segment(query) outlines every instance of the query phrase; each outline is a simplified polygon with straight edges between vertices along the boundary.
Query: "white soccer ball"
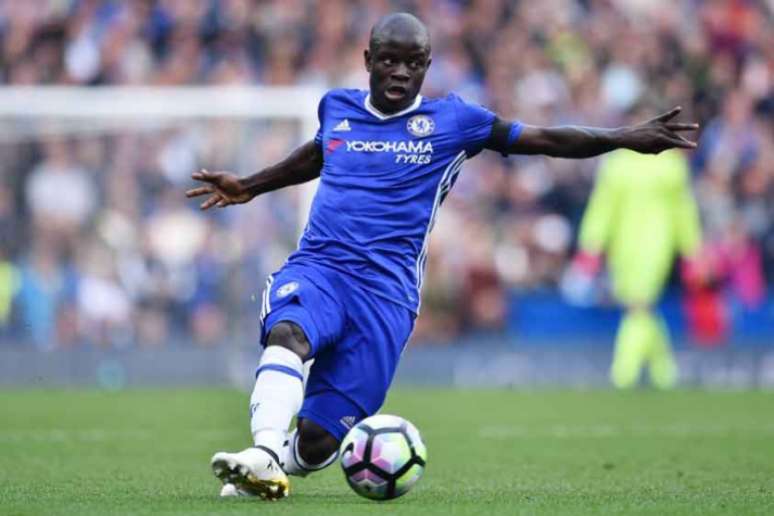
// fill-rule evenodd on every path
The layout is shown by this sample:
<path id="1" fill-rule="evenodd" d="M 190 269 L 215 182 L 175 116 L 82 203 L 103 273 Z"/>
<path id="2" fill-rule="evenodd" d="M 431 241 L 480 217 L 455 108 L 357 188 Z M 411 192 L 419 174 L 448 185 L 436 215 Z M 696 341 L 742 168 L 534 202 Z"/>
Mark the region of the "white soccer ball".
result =
<path id="1" fill-rule="evenodd" d="M 423 474 L 426 465 L 427 451 L 418 431 L 415 426 L 406 420 L 397 416 L 385 415 L 376 415 L 363 420 L 352 428 L 342 442 L 340 450 L 341 464 L 346 479 L 351 488 L 360 495 L 375 500 L 387 500 L 399 497 L 406 493 L 416 484 Z"/>

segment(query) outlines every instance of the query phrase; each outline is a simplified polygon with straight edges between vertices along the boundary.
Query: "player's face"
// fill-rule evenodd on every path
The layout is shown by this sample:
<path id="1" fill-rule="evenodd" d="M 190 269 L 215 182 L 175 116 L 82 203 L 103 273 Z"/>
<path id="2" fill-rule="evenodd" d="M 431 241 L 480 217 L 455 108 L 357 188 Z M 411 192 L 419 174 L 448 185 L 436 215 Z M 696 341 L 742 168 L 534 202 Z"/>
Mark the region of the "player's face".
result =
<path id="1" fill-rule="evenodd" d="M 372 101 L 376 108 L 385 113 L 393 113 L 406 108 L 411 105 L 419 93 L 426 73 L 431 63 L 430 53 L 427 44 L 411 40 L 407 41 L 389 40 L 379 44 L 375 49 L 365 51 L 366 68 L 370 74 L 370 91 Z"/>

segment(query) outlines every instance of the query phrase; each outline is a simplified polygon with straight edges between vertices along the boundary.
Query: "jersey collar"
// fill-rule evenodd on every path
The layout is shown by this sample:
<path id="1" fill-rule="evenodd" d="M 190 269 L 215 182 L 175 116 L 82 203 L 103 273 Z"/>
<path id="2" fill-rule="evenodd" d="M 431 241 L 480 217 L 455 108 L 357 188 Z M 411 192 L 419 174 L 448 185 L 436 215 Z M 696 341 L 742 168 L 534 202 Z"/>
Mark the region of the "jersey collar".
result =
<path id="1" fill-rule="evenodd" d="M 385 114 L 378 110 L 371 102 L 370 93 L 368 93 L 365 99 L 364 105 L 366 110 L 376 117 L 381 120 L 385 120 L 401 116 L 417 109 L 420 105 L 422 101 L 422 96 L 418 94 L 413 103 L 408 107 L 398 112 L 390 114 Z"/>

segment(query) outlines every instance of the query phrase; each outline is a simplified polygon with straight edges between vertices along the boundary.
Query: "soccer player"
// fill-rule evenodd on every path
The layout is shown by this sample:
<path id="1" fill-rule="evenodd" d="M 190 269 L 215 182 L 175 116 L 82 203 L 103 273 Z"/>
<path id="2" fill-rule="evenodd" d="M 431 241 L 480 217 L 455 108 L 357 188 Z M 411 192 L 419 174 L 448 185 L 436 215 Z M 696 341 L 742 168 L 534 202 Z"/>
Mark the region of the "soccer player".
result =
<path id="1" fill-rule="evenodd" d="M 678 369 L 672 353 L 668 332 L 664 321 L 653 309 L 660 297 L 676 254 L 681 255 L 687 268 L 696 267 L 701 235 L 698 210 L 690 188 L 688 164 L 684 154 L 675 150 L 652 156 L 637 154 L 627 150 L 619 150 L 610 154 L 602 164 L 581 226 L 579 242 L 581 251 L 577 259 L 588 264 L 586 268 L 592 273 L 600 266 L 602 253 L 606 253 L 615 299 L 625 307 L 626 312 L 618 330 L 610 377 L 617 388 L 630 388 L 637 384 L 642 368 L 647 364 L 652 385 L 661 389 L 673 388 L 678 378 Z"/>
<path id="2" fill-rule="evenodd" d="M 321 178 L 299 246 L 281 269 L 268 278 L 263 298 L 260 341 L 265 347 L 257 369 L 255 385 L 250 402 L 251 424 L 254 446 L 237 453 L 217 452 L 212 459 L 213 472 L 224 484 L 222 495 L 249 494 L 272 500 L 288 495 L 288 475 L 307 475 L 334 462 L 340 441 L 351 426 L 380 409 L 418 312 L 428 241 L 439 208 L 455 182 L 464 161 L 487 149 L 503 154 L 534 154 L 583 159 L 620 148 L 654 154 L 670 148 L 695 148 L 678 133 L 697 129 L 697 125 L 672 122 L 679 108 L 642 124 L 614 129 L 579 127 L 536 127 L 502 120 L 486 109 L 465 102 L 454 94 L 438 99 L 423 98 L 419 92 L 432 60 L 428 29 L 411 14 L 397 13 L 382 17 L 372 29 L 368 48 L 364 53 L 370 91 L 338 89 L 328 92 L 319 103 L 319 130 L 315 138 L 292 152 L 285 160 L 244 179 L 227 172 L 196 172 L 191 177 L 206 184 L 187 191 L 189 197 L 207 195 L 201 209 L 245 203 L 262 193 Z M 303 362 L 313 359 L 305 390 Z M 295 430 L 287 434 L 293 416 L 299 418 Z"/>

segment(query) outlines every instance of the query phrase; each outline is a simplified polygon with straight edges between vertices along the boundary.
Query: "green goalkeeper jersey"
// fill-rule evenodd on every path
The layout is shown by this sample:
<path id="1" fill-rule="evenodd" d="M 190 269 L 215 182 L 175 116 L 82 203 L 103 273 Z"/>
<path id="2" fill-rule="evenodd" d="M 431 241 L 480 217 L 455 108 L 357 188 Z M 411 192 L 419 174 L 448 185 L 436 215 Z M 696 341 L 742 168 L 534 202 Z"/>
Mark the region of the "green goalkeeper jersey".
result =
<path id="1" fill-rule="evenodd" d="M 645 155 L 626 150 L 619 150 L 612 153 L 603 161 L 581 225 L 580 247 L 587 252 L 606 254 L 608 267 L 612 277 L 615 296 L 624 304 L 652 304 L 659 296 L 676 254 L 688 256 L 696 252 L 700 244 L 700 227 L 697 207 L 690 186 L 687 160 L 682 152 L 674 150 L 655 155 Z"/>

